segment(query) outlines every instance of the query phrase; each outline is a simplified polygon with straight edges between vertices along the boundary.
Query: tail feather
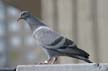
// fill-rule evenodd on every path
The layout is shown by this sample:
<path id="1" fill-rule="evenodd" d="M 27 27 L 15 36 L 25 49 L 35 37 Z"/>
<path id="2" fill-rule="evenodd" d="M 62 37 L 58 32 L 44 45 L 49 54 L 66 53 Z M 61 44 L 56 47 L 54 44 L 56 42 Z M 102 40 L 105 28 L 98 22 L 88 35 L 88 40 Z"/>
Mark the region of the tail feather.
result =
<path id="1" fill-rule="evenodd" d="M 76 55 L 81 56 L 88 59 L 89 58 L 89 54 L 83 50 L 78 48 L 77 47 L 76 45 L 74 48 L 70 48 L 73 50 L 71 50 L 71 54 L 72 54 Z"/>
<path id="2" fill-rule="evenodd" d="M 68 53 L 67 55 L 71 57 L 79 59 L 89 63 L 91 63 L 93 62 L 89 60 L 89 54 L 83 50 L 78 48 L 77 47 L 76 45 L 74 48 L 71 48 L 72 50 L 71 49 L 72 53 Z M 74 53 L 73 54 L 73 52 L 74 52 Z"/>
<path id="3" fill-rule="evenodd" d="M 84 61 L 88 63 L 94 63 L 88 59 L 81 56 L 75 56 L 73 57 Z"/>
<path id="4" fill-rule="evenodd" d="M 64 46 L 66 49 L 67 53 L 73 54 L 77 55 L 82 56 L 88 59 L 89 58 L 89 54 L 83 50 L 79 48 L 77 48 L 77 45 L 72 41 L 68 39 L 66 39 L 66 43 L 64 45 L 66 46 Z"/>
<path id="5" fill-rule="evenodd" d="M 89 58 L 89 54 L 88 53 L 81 49 L 77 48 L 76 52 L 77 51 L 78 51 L 80 56 L 82 56 L 88 59 Z"/>
<path id="6" fill-rule="evenodd" d="M 85 58 L 88 59 L 89 58 L 89 54 L 83 50 L 78 48 L 76 47 L 78 46 L 73 46 L 75 47 L 68 47 L 64 49 L 56 49 L 59 53 L 60 51 L 62 55 L 63 54 L 67 56 L 71 56 L 72 58 L 72 55 L 76 56 L 80 56 Z"/>
<path id="7" fill-rule="evenodd" d="M 71 57 L 82 60 L 88 63 L 93 63 L 93 62 L 86 58 L 81 56 L 75 55 L 70 55 L 70 57 Z"/>

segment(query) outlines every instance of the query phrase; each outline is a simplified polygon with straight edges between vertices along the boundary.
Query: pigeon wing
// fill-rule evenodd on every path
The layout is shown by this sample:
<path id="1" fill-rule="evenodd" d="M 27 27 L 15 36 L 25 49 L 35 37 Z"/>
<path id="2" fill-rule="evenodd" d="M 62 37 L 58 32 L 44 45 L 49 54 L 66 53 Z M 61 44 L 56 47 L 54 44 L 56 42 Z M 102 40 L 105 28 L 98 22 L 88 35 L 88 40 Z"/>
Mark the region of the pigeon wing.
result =
<path id="1" fill-rule="evenodd" d="M 34 31 L 33 36 L 40 45 L 46 48 L 55 49 L 63 46 L 64 42 L 65 42 L 65 38 L 58 33 L 49 28 L 45 26 L 42 26 L 38 28 Z"/>
<path id="2" fill-rule="evenodd" d="M 49 28 L 45 26 L 41 26 L 41 27 L 36 29 L 33 35 L 36 40 L 37 40 L 40 45 L 46 48 L 60 52 L 65 55 L 71 56 L 74 55 L 82 56 L 86 58 L 90 57 L 89 56 L 89 54 L 82 50 L 78 48 L 77 47 L 74 42 L 62 36 L 58 33 Z"/>

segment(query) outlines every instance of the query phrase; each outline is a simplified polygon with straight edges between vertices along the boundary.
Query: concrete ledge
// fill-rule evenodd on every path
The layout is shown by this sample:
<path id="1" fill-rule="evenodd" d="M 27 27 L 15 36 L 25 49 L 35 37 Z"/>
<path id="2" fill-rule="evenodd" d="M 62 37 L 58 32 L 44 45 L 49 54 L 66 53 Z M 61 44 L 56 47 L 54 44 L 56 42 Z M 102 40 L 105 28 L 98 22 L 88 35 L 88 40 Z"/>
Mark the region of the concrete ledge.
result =
<path id="1" fill-rule="evenodd" d="M 108 71 L 108 64 L 107 63 L 95 64 L 97 63 L 92 63 L 90 64 L 60 64 L 46 65 L 21 65 L 17 66 L 16 71 Z"/>
<path id="2" fill-rule="evenodd" d="M 108 64 L 104 65 L 104 64 L 99 65 L 99 64 L 92 63 L 90 64 L 60 64 L 46 65 L 21 65 L 17 66 L 17 67 L 16 71 L 108 71 Z"/>
<path id="3" fill-rule="evenodd" d="M 98 68 L 99 68 L 99 71 L 108 71 L 108 63 L 103 63 L 105 64 L 100 64 Z"/>
<path id="4" fill-rule="evenodd" d="M 14 68 L 0 68 L 0 71 L 16 71 L 16 69 Z"/>

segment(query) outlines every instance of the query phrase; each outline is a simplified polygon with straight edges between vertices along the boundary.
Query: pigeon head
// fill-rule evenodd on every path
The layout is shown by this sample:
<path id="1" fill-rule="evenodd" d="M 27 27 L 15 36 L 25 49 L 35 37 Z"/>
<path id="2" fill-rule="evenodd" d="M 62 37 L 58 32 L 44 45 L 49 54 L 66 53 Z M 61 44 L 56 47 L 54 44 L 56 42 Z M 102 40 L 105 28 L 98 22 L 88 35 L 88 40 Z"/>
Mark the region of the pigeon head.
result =
<path id="1" fill-rule="evenodd" d="M 23 11 L 22 13 L 21 11 L 20 18 L 19 16 L 18 21 L 22 19 L 26 20 L 24 19 L 26 19 L 31 15 L 29 11 Z"/>
<path id="2" fill-rule="evenodd" d="M 16 20 L 19 21 L 22 19 L 22 20 L 26 21 L 27 25 L 28 23 L 30 27 L 32 31 L 33 31 L 40 26 L 44 25 L 39 19 L 35 17 L 28 11 L 23 11 L 20 13 L 20 17 Z"/>

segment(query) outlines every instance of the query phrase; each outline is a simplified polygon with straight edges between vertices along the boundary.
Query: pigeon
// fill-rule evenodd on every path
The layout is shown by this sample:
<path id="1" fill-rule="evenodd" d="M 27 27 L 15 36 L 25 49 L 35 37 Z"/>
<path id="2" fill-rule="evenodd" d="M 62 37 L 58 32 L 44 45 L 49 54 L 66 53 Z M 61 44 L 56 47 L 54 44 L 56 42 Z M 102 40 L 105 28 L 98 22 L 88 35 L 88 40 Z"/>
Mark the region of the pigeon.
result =
<path id="1" fill-rule="evenodd" d="M 81 60 L 82 60 L 88 63 L 92 63 L 93 62 L 89 60 L 89 54 L 83 50 L 77 47 L 77 45 L 71 40 L 63 36 L 59 33 L 50 28 L 36 17 L 35 17 L 28 11 L 22 11 L 20 14 L 20 18 L 19 16 L 18 21 L 23 20 L 29 25 L 33 34 L 33 36 L 37 43 L 44 49 L 48 56 L 48 60 L 47 60 L 43 63 L 54 64 L 56 62 L 58 57 L 61 56 L 66 56 L 74 58 Z"/>

